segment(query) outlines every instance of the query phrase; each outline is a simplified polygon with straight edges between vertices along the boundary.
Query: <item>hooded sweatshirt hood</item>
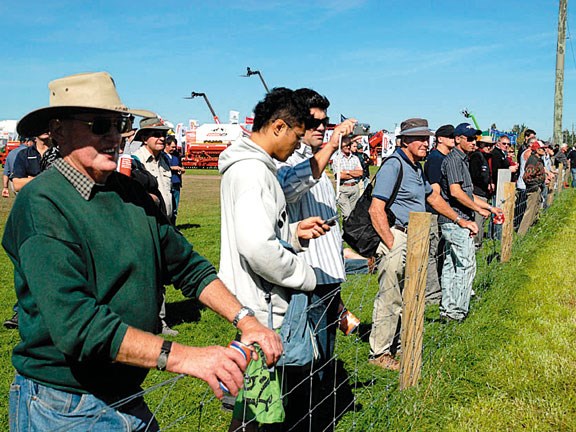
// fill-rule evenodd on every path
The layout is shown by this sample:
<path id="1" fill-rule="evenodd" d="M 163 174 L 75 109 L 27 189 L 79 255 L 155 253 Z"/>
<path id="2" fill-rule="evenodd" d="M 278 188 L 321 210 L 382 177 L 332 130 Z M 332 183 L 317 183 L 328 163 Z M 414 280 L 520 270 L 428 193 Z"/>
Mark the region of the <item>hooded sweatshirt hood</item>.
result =
<path id="1" fill-rule="evenodd" d="M 234 164 L 240 161 L 251 159 L 262 161 L 275 175 L 276 171 L 276 166 L 274 161 L 270 155 L 261 147 L 250 139 L 251 138 L 243 137 L 236 141 L 220 154 L 218 166 L 220 174 L 222 174 Z"/>

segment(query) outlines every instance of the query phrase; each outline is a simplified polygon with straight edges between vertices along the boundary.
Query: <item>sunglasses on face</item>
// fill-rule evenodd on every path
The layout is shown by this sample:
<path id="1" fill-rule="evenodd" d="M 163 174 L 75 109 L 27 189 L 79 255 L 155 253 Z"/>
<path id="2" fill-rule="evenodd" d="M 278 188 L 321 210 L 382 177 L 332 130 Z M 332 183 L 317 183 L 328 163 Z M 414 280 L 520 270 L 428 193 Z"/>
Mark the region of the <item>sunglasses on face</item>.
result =
<path id="1" fill-rule="evenodd" d="M 162 131 L 154 131 L 147 135 L 148 138 L 152 137 L 157 138 L 165 138 L 166 134 L 166 132 Z"/>
<path id="2" fill-rule="evenodd" d="M 108 134 L 114 126 L 119 133 L 124 133 L 129 132 L 132 128 L 132 117 L 120 117 L 116 118 L 104 117 L 95 117 L 93 121 L 88 121 L 72 117 L 71 116 L 71 119 L 82 123 L 88 125 L 91 129 L 91 131 L 94 135 L 101 136 Z"/>
<path id="3" fill-rule="evenodd" d="M 313 130 L 317 129 L 322 125 L 323 125 L 325 129 L 329 124 L 329 117 L 326 117 L 322 119 L 317 119 L 313 117 L 310 117 L 306 120 L 305 124 L 305 128 L 308 130 Z"/>
<path id="4" fill-rule="evenodd" d="M 475 142 L 477 140 L 475 136 L 471 137 L 466 137 L 467 142 Z"/>

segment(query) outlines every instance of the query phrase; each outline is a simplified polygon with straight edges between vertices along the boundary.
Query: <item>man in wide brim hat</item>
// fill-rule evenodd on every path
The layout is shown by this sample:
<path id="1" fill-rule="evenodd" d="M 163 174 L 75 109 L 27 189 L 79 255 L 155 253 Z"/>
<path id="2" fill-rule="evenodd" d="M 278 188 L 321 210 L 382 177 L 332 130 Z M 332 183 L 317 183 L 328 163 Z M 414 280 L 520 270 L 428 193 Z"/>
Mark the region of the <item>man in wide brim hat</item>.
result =
<path id="1" fill-rule="evenodd" d="M 140 121 L 140 129 L 138 129 L 134 138 L 134 141 L 144 141 L 143 137 L 149 136 L 150 132 L 159 131 L 164 132 L 164 137 L 171 128 L 165 125 L 162 119 L 157 116 L 153 117 L 145 118 Z"/>
<path id="2" fill-rule="evenodd" d="M 401 123 L 401 128 L 400 132 L 397 136 L 431 136 L 435 134 L 429 129 L 428 122 L 426 119 L 418 118 L 412 118 L 406 120 Z"/>
<path id="3" fill-rule="evenodd" d="M 49 130 L 49 120 L 64 116 L 86 112 L 111 112 L 123 114 L 127 116 L 131 114 L 140 117 L 156 117 L 155 113 L 151 111 L 138 109 L 131 109 L 125 106 L 119 98 L 113 78 L 106 72 L 98 72 L 96 73 L 85 73 L 65 77 L 51 81 L 48 86 L 50 91 L 49 106 L 35 110 L 27 114 L 18 122 L 17 131 L 21 136 L 37 136 Z"/>
<path id="4" fill-rule="evenodd" d="M 192 347 L 167 341 L 157 335 L 160 329 L 158 316 L 163 281 L 169 281 L 189 298 L 193 296 L 235 324 L 246 344 L 258 343 L 262 347 L 269 368 L 279 359 L 283 349 L 279 335 L 256 320 L 253 311 L 242 306 L 218 278 L 215 268 L 194 250 L 161 213 L 143 187 L 133 179 L 115 171 L 122 134 L 131 129 L 131 115 L 155 115 L 150 112 L 129 109 L 121 103 L 110 75 L 101 72 L 61 78 L 50 83 L 50 107 L 34 111 L 20 121 L 19 132 L 27 136 L 47 129 L 60 146 L 62 158 L 23 187 L 15 201 L 5 227 L 2 243 L 14 266 L 16 276 L 14 285 L 18 300 L 20 341 L 13 351 L 12 361 L 17 372 L 10 393 L 10 430 L 79 430 L 88 418 L 93 430 L 125 430 L 128 423 L 132 430 L 160 430 L 156 420 L 139 393 L 148 368 L 154 368 L 201 378 L 209 384 L 217 397 L 223 397 L 222 386 L 235 396 L 242 385 L 247 359 L 234 349 L 222 347 Z M 128 397 L 131 403 L 117 403 Z M 74 416 L 62 415 L 74 411 Z"/>

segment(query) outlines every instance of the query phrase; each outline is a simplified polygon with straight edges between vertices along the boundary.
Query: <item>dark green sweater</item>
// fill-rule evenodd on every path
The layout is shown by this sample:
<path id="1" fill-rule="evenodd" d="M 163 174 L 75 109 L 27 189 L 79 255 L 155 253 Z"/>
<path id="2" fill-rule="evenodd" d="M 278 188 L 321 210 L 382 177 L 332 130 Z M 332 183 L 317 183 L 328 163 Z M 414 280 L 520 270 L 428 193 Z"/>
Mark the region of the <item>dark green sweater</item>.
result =
<path id="1" fill-rule="evenodd" d="M 146 374 L 146 370 L 111 362 L 116 356 L 128 325 L 150 332 L 157 332 L 159 323 L 158 317 L 162 285 L 172 283 L 188 297 L 197 297 L 205 286 L 217 277 L 212 265 L 194 251 L 189 242 L 169 224 L 141 186 L 128 177 L 113 172 L 105 186 L 96 186 L 89 200 L 85 200 L 65 177 L 56 169 L 51 169 L 34 179 L 19 193 L 7 222 L 2 244 L 14 264 L 16 293 L 18 298 L 21 342 L 13 350 L 13 364 L 19 373 L 42 384 L 72 392 L 88 392 L 108 398 L 122 397 L 137 391 Z"/>

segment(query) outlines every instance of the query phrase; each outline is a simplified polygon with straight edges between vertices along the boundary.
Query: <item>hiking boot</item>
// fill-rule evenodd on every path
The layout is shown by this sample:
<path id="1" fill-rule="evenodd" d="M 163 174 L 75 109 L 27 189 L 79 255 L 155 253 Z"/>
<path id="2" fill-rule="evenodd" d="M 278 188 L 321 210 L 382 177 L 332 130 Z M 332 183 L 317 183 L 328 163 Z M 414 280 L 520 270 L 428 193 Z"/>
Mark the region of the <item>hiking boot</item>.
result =
<path id="1" fill-rule="evenodd" d="M 3 324 L 6 329 L 18 329 L 19 326 L 18 321 L 18 312 L 16 312 L 11 318 L 5 321 L 4 322 Z"/>
<path id="2" fill-rule="evenodd" d="M 400 362 L 394 358 L 391 354 L 383 354 L 377 357 L 369 359 L 369 363 L 380 367 L 384 369 L 395 371 L 400 371 Z"/>

